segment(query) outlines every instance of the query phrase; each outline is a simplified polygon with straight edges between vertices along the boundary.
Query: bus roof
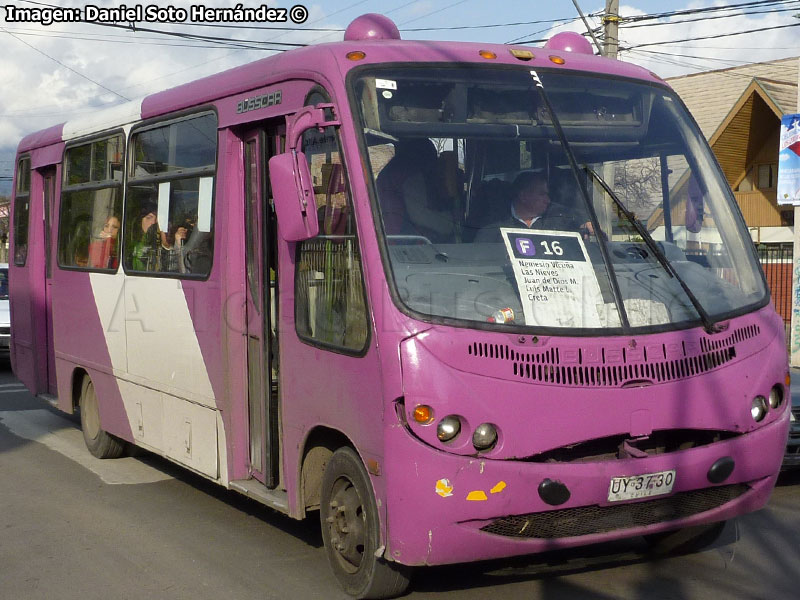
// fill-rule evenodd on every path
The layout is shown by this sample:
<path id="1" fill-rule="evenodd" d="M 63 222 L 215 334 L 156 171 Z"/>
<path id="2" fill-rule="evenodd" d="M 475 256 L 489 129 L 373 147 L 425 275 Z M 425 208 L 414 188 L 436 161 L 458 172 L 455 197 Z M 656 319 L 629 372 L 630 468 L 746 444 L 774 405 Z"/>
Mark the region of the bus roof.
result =
<path id="1" fill-rule="evenodd" d="M 309 46 L 274 55 L 123 104 L 94 112 L 88 117 L 73 120 L 23 137 L 18 147 L 20 153 L 51 144 L 76 139 L 112 128 L 182 110 L 204 105 L 216 100 L 291 79 L 328 79 L 345 76 L 354 67 L 387 63 L 455 63 L 524 65 L 529 68 L 556 68 L 663 82 L 659 77 L 642 67 L 593 55 L 587 41 L 577 52 L 564 49 L 565 41 L 574 41 L 579 35 L 572 32 L 557 34 L 543 47 L 463 42 L 409 41 L 386 35 L 375 24 L 397 28 L 385 16 L 369 14 L 358 17 L 345 32 L 345 41 Z M 356 61 L 348 58 L 348 53 L 363 51 L 364 57 Z M 563 58 L 563 65 L 553 62 L 552 57 Z"/>

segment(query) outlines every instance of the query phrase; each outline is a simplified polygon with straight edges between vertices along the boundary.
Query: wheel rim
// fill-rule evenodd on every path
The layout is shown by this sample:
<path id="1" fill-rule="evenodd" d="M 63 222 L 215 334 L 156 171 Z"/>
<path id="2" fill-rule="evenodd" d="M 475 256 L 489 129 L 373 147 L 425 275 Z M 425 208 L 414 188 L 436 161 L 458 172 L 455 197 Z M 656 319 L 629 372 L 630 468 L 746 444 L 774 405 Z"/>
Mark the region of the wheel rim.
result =
<path id="1" fill-rule="evenodd" d="M 359 569 L 363 561 L 366 544 L 366 515 L 361 497 L 353 483 L 348 478 L 338 478 L 334 484 L 331 493 L 326 521 L 329 529 L 331 547 L 335 552 L 339 562 L 348 573 L 355 573 Z"/>
<path id="2" fill-rule="evenodd" d="M 99 433 L 100 427 L 97 400 L 93 387 L 93 383 L 89 382 L 83 399 L 81 409 L 82 421 L 82 425 L 85 432 L 90 439 L 95 439 Z"/>

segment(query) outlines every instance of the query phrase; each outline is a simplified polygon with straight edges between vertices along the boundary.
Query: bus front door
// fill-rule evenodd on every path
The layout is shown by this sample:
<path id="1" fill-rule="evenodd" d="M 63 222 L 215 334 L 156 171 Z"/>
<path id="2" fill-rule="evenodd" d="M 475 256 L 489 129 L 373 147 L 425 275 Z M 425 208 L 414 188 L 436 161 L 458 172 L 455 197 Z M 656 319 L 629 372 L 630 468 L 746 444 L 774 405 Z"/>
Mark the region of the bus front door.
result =
<path id="1" fill-rule="evenodd" d="M 270 488 L 275 488 L 279 483 L 278 410 L 278 371 L 275 302 L 277 295 L 277 271 L 275 267 L 274 219 L 269 199 L 269 189 L 266 165 L 277 140 L 276 133 L 261 129 L 244 134 L 245 218 L 245 242 L 247 287 L 246 317 L 249 431 L 250 475 Z"/>

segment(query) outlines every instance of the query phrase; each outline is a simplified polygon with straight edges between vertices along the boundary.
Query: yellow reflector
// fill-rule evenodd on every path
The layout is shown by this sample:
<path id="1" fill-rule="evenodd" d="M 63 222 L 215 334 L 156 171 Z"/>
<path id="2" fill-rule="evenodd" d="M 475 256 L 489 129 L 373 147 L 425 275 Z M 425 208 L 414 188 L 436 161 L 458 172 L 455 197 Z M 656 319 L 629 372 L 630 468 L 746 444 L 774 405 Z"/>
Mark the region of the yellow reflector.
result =
<path id="1" fill-rule="evenodd" d="M 485 50 L 480 50 L 479 53 L 480 56 L 485 59 L 495 59 L 498 57 L 497 56 L 494 52 Z"/>
<path id="2" fill-rule="evenodd" d="M 532 51 L 528 50 L 516 49 L 510 49 L 509 52 L 516 58 L 520 60 L 527 61 L 531 60 L 535 57 Z"/>
<path id="3" fill-rule="evenodd" d="M 430 424 L 433 420 L 433 410 L 430 406 L 424 405 L 419 405 L 415 407 L 413 413 L 413 417 L 416 422 L 422 424 Z"/>
<path id="4" fill-rule="evenodd" d="M 787 372 L 785 378 L 785 385 L 786 387 L 790 387 L 791 385 L 791 376 L 790 372 Z"/>
<path id="5" fill-rule="evenodd" d="M 366 56 L 365 52 L 361 51 L 351 51 L 346 54 L 346 58 L 353 61 L 363 60 Z"/>
<path id="6" fill-rule="evenodd" d="M 565 59 L 559 56 L 551 55 L 550 57 L 549 55 L 549 60 L 555 64 L 560 65 L 562 65 L 566 63 Z"/>

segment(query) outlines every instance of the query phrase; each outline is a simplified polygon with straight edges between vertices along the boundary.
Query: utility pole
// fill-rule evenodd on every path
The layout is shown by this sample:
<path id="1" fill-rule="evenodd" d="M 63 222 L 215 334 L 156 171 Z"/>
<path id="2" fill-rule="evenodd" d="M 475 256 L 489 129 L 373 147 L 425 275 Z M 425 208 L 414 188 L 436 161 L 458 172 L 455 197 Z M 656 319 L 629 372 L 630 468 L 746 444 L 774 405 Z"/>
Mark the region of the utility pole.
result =
<path id="1" fill-rule="evenodd" d="M 583 22 L 585 26 L 597 49 L 599 55 L 604 56 L 603 50 L 600 45 L 592 29 L 589 25 L 579 5 L 577 0 L 573 0 L 573 3 Z"/>
<path id="2" fill-rule="evenodd" d="M 604 56 L 617 60 L 618 54 L 619 41 L 618 34 L 619 10 L 619 0 L 606 0 L 605 14 L 602 19 L 604 30 Z"/>

